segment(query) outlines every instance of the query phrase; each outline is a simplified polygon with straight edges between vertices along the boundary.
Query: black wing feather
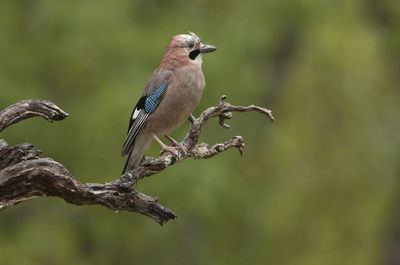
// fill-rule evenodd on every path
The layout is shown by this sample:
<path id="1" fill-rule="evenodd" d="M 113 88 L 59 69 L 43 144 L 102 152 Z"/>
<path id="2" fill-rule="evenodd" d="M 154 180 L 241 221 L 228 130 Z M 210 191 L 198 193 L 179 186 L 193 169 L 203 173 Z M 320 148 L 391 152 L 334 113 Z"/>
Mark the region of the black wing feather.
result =
<path id="1" fill-rule="evenodd" d="M 130 122 L 128 130 L 128 134 L 124 143 L 122 150 L 122 155 L 125 155 L 129 153 L 134 143 L 135 138 L 146 123 L 149 114 L 145 112 L 144 105 L 144 104 L 146 100 L 146 96 L 142 96 L 139 100 L 134 109 L 132 115 L 130 119 Z M 134 117 L 135 112 L 139 113 Z"/>
<path id="2" fill-rule="evenodd" d="M 146 96 L 142 96 L 137 103 L 135 107 L 132 112 L 131 116 L 130 117 L 128 131 L 128 133 L 133 124 L 136 119 L 133 119 L 133 116 L 135 112 L 136 111 L 144 109 L 146 100 Z"/>

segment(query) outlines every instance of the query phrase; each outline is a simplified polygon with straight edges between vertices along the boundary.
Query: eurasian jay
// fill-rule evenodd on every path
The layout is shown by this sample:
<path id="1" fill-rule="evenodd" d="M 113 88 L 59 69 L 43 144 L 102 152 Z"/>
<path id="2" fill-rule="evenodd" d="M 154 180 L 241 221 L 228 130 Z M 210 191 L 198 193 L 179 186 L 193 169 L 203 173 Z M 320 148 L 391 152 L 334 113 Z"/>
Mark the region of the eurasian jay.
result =
<path id="1" fill-rule="evenodd" d="M 148 81 L 143 93 L 136 105 L 130 118 L 128 133 L 122 149 L 122 155 L 129 155 L 122 173 L 134 169 L 138 167 L 153 139 L 159 143 L 162 149 L 174 153 L 174 147 L 166 145 L 158 138 L 164 136 L 175 146 L 186 152 L 186 148 L 173 139 L 168 134 L 180 127 L 199 104 L 205 84 L 205 79 L 201 67 L 203 54 L 215 51 L 216 47 L 203 44 L 198 36 L 190 31 L 190 35 L 184 34 L 174 36 L 168 45 L 160 64 Z"/>

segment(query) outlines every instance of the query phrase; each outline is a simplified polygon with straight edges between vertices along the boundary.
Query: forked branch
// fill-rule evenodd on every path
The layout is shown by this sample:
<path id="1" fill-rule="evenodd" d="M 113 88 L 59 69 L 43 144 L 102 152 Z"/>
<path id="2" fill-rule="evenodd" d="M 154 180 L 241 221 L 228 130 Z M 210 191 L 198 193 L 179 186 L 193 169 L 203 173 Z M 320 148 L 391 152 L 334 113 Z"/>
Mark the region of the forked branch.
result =
<path id="1" fill-rule="evenodd" d="M 62 198 L 67 202 L 78 205 L 86 205 L 95 204 L 102 205 L 114 211 L 124 211 L 137 212 L 147 216 L 162 224 L 177 217 L 173 212 L 157 203 L 158 198 L 146 195 L 136 190 L 136 184 L 141 179 L 159 173 L 170 166 L 189 157 L 206 159 L 214 156 L 230 148 L 237 148 L 242 156 L 244 148 L 244 139 L 240 136 L 236 136 L 226 142 L 216 144 L 211 147 L 206 143 L 197 144 L 202 130 L 209 119 L 215 117 L 219 117 L 219 123 L 225 128 L 230 128 L 224 121 L 231 118 L 234 111 L 239 112 L 255 111 L 265 114 L 272 122 L 274 119 L 270 110 L 252 105 L 248 106 L 234 106 L 225 102 L 226 96 L 222 96 L 219 106 L 207 108 L 198 118 L 190 115 L 191 128 L 181 143 L 190 151 L 184 154 L 180 149 L 176 149 L 176 153 L 163 153 L 157 158 L 146 158 L 139 167 L 132 171 L 127 172 L 112 182 L 103 184 L 91 183 L 83 184 L 73 177 L 63 165 L 49 158 L 38 158 L 41 151 L 27 143 L 10 146 L 4 140 L 0 138 L 0 211 L 13 206 L 21 202 L 42 196 L 56 196 Z M 30 117 L 39 116 L 44 118 L 51 122 L 64 119 L 68 114 L 51 102 L 40 100 L 27 100 L 16 103 L 0 112 L 0 131 L 17 122 Z"/>

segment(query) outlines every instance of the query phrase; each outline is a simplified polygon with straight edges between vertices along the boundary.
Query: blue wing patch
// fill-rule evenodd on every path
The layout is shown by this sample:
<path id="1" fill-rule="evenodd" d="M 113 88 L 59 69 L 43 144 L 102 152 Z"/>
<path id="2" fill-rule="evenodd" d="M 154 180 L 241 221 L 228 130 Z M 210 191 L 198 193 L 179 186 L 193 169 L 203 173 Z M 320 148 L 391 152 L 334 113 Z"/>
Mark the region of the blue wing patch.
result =
<path id="1" fill-rule="evenodd" d="M 159 105 L 161 101 L 161 98 L 165 90 L 168 85 L 168 81 L 166 81 L 162 83 L 162 85 L 158 88 L 154 89 L 148 96 L 146 99 L 145 106 L 144 105 L 145 111 L 145 112 L 149 114 L 155 111 Z"/>

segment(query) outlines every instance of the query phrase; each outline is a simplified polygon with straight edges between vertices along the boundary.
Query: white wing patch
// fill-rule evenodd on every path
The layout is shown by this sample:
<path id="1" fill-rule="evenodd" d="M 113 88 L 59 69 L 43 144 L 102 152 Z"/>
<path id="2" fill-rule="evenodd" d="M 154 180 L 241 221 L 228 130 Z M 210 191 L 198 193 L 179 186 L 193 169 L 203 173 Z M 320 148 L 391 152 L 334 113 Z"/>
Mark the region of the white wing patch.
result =
<path id="1" fill-rule="evenodd" d="M 140 112 L 140 109 L 139 111 L 136 107 L 135 110 L 132 116 L 132 120 L 135 120 Z"/>
<path id="2" fill-rule="evenodd" d="M 134 114 L 131 116 L 136 117 L 133 121 L 133 123 L 129 130 L 128 134 L 123 146 L 122 153 L 124 155 L 128 154 L 130 151 L 134 143 L 136 137 L 145 124 L 149 115 L 148 113 L 145 113 L 144 109 L 139 110 L 135 109 Z"/>

